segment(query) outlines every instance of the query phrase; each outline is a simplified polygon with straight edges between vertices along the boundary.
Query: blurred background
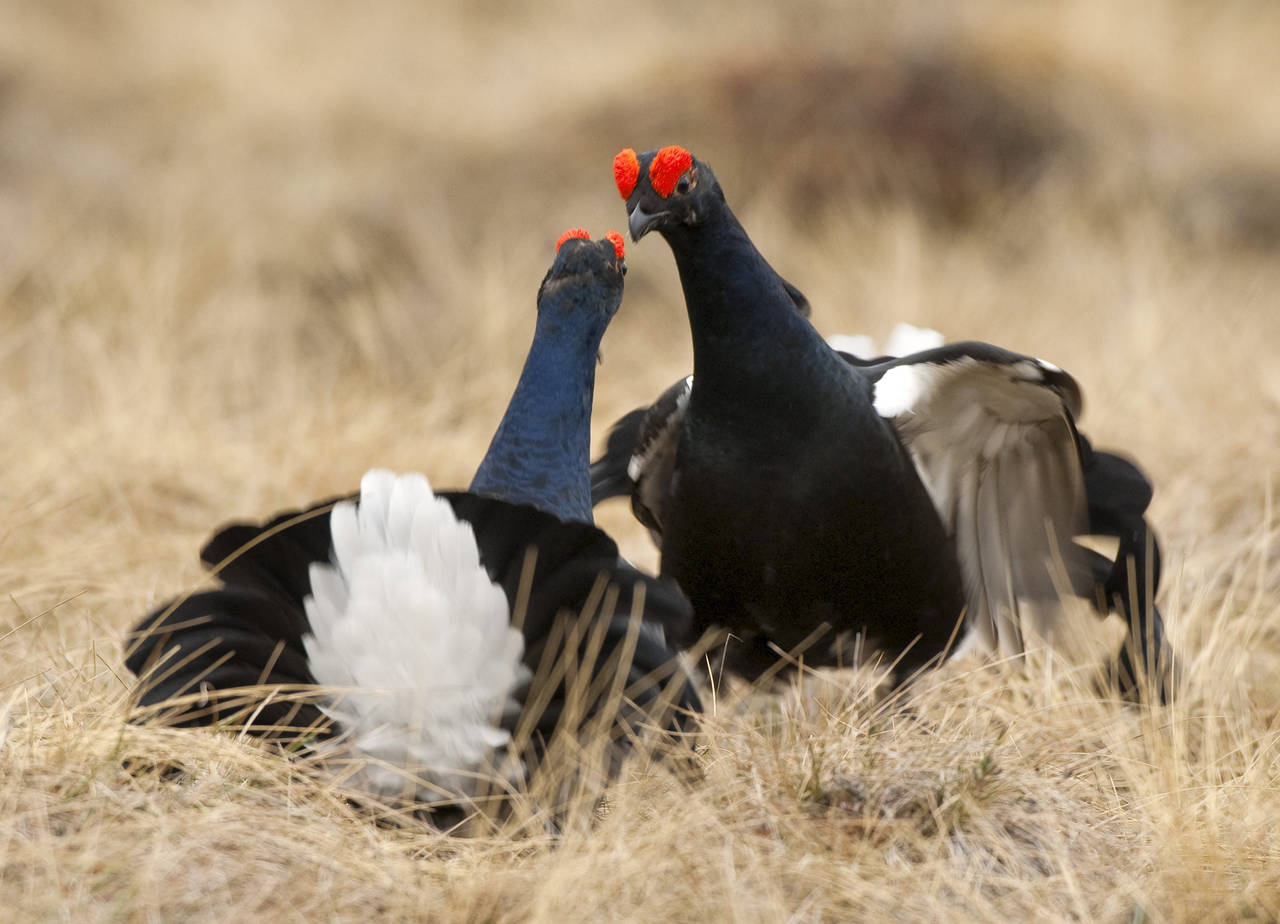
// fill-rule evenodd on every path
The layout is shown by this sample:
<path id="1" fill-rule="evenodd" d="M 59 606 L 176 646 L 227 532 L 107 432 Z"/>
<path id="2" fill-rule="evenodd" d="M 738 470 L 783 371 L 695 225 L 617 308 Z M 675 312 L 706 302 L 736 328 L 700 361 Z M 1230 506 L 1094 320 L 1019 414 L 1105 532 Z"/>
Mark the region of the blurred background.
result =
<path id="1" fill-rule="evenodd" d="M 291 0 L 0 0 L 0 801 L 1 905 L 23 919 L 184 920 L 438 917 L 461 920 L 958 919 L 1213 920 L 1278 915 L 1280 667 L 1280 303 L 1280 5 L 1271 0 L 989 0 L 652 2 L 633 4 Z M 1166 550 L 1161 604 L 1185 680 L 1174 709 L 1133 710 L 1031 670 L 965 672 L 913 689 L 911 710 L 881 714 L 858 686 L 831 685 L 832 706 L 785 699 L 768 729 L 727 708 L 709 722 L 705 785 L 687 788 L 643 767 L 614 788 L 588 838 L 455 841 L 367 823 L 331 791 L 232 736 L 122 726 L 131 686 L 119 653 L 124 628 L 201 579 L 196 552 L 215 528 L 352 490 L 370 466 L 425 471 L 437 487 L 466 486 L 506 403 L 532 335 L 536 292 L 563 229 L 626 227 L 610 168 L 614 153 L 677 143 L 711 164 L 737 214 L 776 269 L 808 295 L 819 331 L 885 336 L 899 320 L 1041 356 L 1074 373 L 1086 394 L 1083 428 L 1097 443 L 1136 456 L 1157 487 L 1151 516 Z M 610 423 L 691 370 L 688 328 L 672 259 L 661 239 L 629 246 L 625 302 L 604 342 L 593 421 L 597 447 Z M 599 514 L 630 559 L 654 567 L 657 556 L 621 501 Z"/>
<path id="2" fill-rule="evenodd" d="M 597 236 L 626 222 L 609 171 L 616 150 L 680 143 L 714 166 L 731 203 L 773 264 L 809 296 L 820 331 L 884 335 L 900 319 L 1043 356 L 1076 374 L 1086 391 L 1085 429 L 1100 443 L 1133 452 L 1158 482 L 1156 521 L 1192 596 L 1231 586 L 1245 541 L 1264 567 L 1249 580 L 1276 583 L 1254 539 L 1271 533 L 1280 415 L 1280 266 L 1280 6 L 1265 0 L 1117 5 L 1104 0 L 685 4 L 347 3 L 317 0 L 142 3 L 126 0 L 0 0 L 0 521 L 0 570 L 12 624 L 58 606 L 34 628 L 13 669 L 30 673 L 61 650 L 114 639 L 120 627 L 194 577 L 197 544 L 217 525 L 351 489 L 371 465 L 426 470 L 438 486 L 465 486 L 511 391 L 532 331 L 535 293 L 561 230 L 583 224 Z M 604 345 L 596 405 L 596 446 L 613 418 L 652 397 L 691 366 L 687 327 L 671 255 L 656 237 L 630 248 L 625 304 Z M 622 503 L 601 515 L 634 558 L 657 561 Z"/>

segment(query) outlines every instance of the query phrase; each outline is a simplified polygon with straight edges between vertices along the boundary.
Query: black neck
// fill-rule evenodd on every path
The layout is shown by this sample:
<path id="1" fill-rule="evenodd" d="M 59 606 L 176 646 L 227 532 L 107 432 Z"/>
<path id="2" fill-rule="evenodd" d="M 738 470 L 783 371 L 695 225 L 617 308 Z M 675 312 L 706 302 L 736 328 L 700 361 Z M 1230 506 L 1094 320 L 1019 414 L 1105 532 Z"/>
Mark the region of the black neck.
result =
<path id="1" fill-rule="evenodd" d="M 834 356 L 811 325 L 800 314 L 777 273 L 762 256 L 723 199 L 717 195 L 700 213 L 697 224 L 662 229 L 676 260 L 688 310 L 694 350 L 694 402 L 718 393 L 735 407 L 743 407 L 743 394 L 776 394 L 789 383 L 802 383 L 806 376 L 776 375 L 780 365 L 819 368 Z"/>

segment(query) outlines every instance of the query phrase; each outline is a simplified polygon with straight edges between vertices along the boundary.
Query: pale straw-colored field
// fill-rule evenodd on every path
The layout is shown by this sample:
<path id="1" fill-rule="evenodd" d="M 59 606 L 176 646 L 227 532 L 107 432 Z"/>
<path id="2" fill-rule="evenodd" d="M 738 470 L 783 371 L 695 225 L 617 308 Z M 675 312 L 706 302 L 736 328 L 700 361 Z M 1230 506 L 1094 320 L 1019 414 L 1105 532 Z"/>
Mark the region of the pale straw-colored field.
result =
<path id="1" fill-rule="evenodd" d="M 1280 918 L 1280 363 L 1280 10 L 1271 2 L 1113 4 L 1104 0 L 1016 3 L 596 4 L 229 2 L 0 0 L 0 909 L 8 920 L 1220 920 Z M 1158 488 L 1152 515 L 1167 554 L 1161 603 L 1181 665 L 1181 688 L 1170 707 L 1135 707 L 1107 699 L 1061 664 L 950 669 L 913 688 L 905 706 L 878 705 L 867 678 L 809 679 L 776 701 L 714 702 L 691 779 L 635 762 L 596 806 L 571 815 L 560 837 L 505 829 L 468 839 L 373 823 L 320 780 L 234 735 L 125 726 L 130 687 L 119 647 L 126 627 L 200 578 L 196 549 L 215 526 L 352 489 L 370 466 L 424 470 L 438 486 L 465 486 L 509 395 L 532 330 L 534 296 L 560 230 L 624 226 L 609 164 L 618 148 L 681 143 L 714 165 L 732 203 L 773 264 L 810 296 L 819 330 L 884 334 L 900 319 L 1043 356 L 1076 374 L 1086 390 L 1085 432 L 1140 459 Z M 630 249 L 626 296 L 598 374 L 595 432 L 689 370 L 689 340 L 671 256 L 656 236 Z M 600 520 L 643 565 L 657 560 L 623 503 Z M 141 769 L 141 760 L 185 768 L 180 778 Z"/>

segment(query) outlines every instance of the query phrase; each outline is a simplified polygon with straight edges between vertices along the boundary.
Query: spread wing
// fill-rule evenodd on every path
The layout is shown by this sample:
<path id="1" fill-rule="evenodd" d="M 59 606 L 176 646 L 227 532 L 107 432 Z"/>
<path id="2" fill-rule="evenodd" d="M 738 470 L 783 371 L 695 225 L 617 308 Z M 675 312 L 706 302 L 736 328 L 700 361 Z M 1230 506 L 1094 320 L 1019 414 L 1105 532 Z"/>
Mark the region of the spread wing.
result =
<path id="1" fill-rule="evenodd" d="M 1063 591 L 1088 595 L 1093 584 L 1088 559 L 1072 539 L 1088 531 L 1088 503 L 1074 418 L 1081 409 L 1081 393 L 1074 379 L 1051 364 L 980 343 L 958 343 L 865 368 L 874 381 L 874 404 L 881 415 L 893 422 L 956 545 L 968 595 L 967 632 L 963 647 L 1012 654 L 1026 649 L 1028 631 L 1047 639 L 1055 634 Z"/>

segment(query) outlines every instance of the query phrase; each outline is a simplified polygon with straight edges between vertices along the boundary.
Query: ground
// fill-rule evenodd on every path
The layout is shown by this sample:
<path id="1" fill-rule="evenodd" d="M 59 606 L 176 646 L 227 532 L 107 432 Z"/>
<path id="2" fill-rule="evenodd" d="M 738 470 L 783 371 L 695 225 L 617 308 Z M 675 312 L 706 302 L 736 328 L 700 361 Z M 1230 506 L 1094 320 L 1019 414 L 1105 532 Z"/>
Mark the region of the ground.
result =
<path id="1" fill-rule="evenodd" d="M 383 3 L 0 0 L 0 760 L 0 904 L 18 919 L 276 919 L 1201 920 L 1280 917 L 1280 514 L 1280 260 L 1280 9 L 1265 0 L 1118 5 L 1100 0 L 759 4 Z M 152 607 L 201 580 L 195 552 L 213 527 L 352 489 L 368 467 L 424 470 L 439 487 L 465 485 L 499 418 L 532 331 L 535 293 L 560 231 L 579 224 L 600 235 L 626 221 L 609 173 L 614 152 L 679 142 L 710 163 L 763 252 L 809 296 L 820 331 L 884 334 L 900 319 L 1042 356 L 1072 372 L 1085 388 L 1085 431 L 1139 459 L 1158 489 L 1151 514 L 1167 554 L 1160 600 L 1181 663 L 1180 689 L 1169 707 L 1123 705 L 1060 663 L 953 667 L 886 704 L 866 676 L 809 677 L 773 700 L 714 698 L 692 776 L 639 760 L 554 839 L 536 825 L 450 839 L 419 826 L 376 825 L 322 781 L 236 736 L 124 726 L 132 680 L 122 668 L 121 634 Z M 597 447 L 609 422 L 690 370 L 690 346 L 673 264 L 659 239 L 631 246 L 625 303 L 603 346 L 594 423 Z M 639 563 L 657 561 L 643 532 L 616 502 L 600 518 Z"/>

